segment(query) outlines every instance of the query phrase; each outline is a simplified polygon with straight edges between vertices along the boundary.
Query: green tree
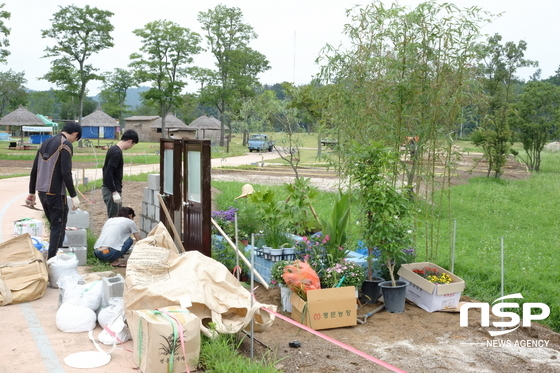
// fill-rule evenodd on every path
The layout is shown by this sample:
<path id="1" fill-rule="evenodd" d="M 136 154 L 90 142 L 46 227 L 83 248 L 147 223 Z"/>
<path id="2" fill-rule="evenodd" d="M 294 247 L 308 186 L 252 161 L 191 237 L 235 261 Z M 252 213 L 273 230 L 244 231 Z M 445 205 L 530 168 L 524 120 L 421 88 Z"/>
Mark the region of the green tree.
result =
<path id="1" fill-rule="evenodd" d="M 539 171 L 540 167 L 541 159 L 540 155 L 546 143 L 555 138 L 559 134 L 560 116 L 560 112 L 559 108 L 560 100 L 560 87 L 547 82 L 531 81 L 525 86 L 524 91 L 519 97 L 518 101 L 513 106 L 514 110 L 510 116 L 512 127 L 516 132 L 523 145 L 526 155 L 519 155 L 524 163 L 528 166 L 529 170 Z"/>
<path id="2" fill-rule="evenodd" d="M 10 34 L 10 29 L 5 25 L 4 20 L 9 20 L 11 16 L 10 12 L 3 10 L 3 8 L 5 5 L 3 2 L 0 6 L 0 63 L 6 63 L 7 57 L 11 53 L 5 48 L 9 46 L 9 41 L 7 38 Z"/>
<path id="3" fill-rule="evenodd" d="M 480 46 L 480 52 L 483 60 L 480 66 L 481 78 L 481 83 L 487 97 L 485 103 L 481 105 L 479 114 L 482 119 L 477 130 L 472 134 L 471 139 L 476 146 L 482 147 L 485 156 L 488 160 L 488 177 L 493 170 L 495 178 L 500 177 L 508 156 L 511 152 L 511 145 L 513 141 L 513 134 L 508 121 L 509 112 L 514 98 L 514 92 L 516 79 L 515 74 L 518 68 L 533 66 L 538 66 L 536 62 L 524 59 L 524 55 L 527 45 L 525 41 L 520 41 L 517 45 L 513 42 L 507 42 L 503 46 L 501 42 L 502 38 L 498 33 L 488 38 L 488 42 Z"/>
<path id="4" fill-rule="evenodd" d="M 136 80 L 134 78 L 132 73 L 124 69 L 116 68 L 113 72 L 104 74 L 104 82 L 100 94 L 101 108 L 110 116 L 118 118 L 122 124 L 124 118 L 124 114 L 128 112 L 128 107 L 125 103 L 128 88 L 137 86 Z"/>
<path id="5" fill-rule="evenodd" d="M 55 118 L 59 117 L 55 107 L 55 94 L 53 89 L 48 91 L 33 91 L 28 93 L 29 100 L 28 109 L 32 112 Z"/>
<path id="6" fill-rule="evenodd" d="M 348 156 L 356 145 L 367 145 L 375 141 L 399 154 L 406 168 L 393 171 L 390 175 L 394 186 L 399 181 L 409 187 L 404 189 L 410 199 L 421 194 L 424 200 L 429 201 L 428 208 L 424 209 L 426 257 L 431 260 L 437 257 L 439 219 L 434 207 L 438 203 L 435 199 L 450 195 L 445 193 L 435 194 L 440 189 L 448 190 L 454 162 L 452 144 L 464 107 L 472 103 L 477 91 L 472 83 L 476 76 L 477 44 L 481 35 L 480 29 L 492 16 L 476 7 L 461 9 L 450 3 L 423 2 L 413 9 L 396 4 L 387 6 L 378 1 L 346 11 L 349 19 L 344 28 L 344 33 L 350 40 L 339 49 L 327 44 L 317 61 L 321 65 L 320 82 L 333 88 L 324 114 L 331 131 L 339 137 L 337 148 L 340 173 L 348 172 L 352 164 Z M 412 145 L 404 147 L 408 136 L 416 139 Z"/>
<path id="7" fill-rule="evenodd" d="M 27 81 L 24 77 L 24 72 L 17 73 L 10 69 L 5 72 L 0 72 L 0 118 L 17 108 L 20 105 L 27 105 L 28 96 L 25 85 Z"/>
<path id="8" fill-rule="evenodd" d="M 221 126 L 220 146 L 224 146 L 224 138 L 225 126 L 228 116 L 226 112 L 239 110 L 244 98 L 255 96 L 254 88 L 258 85 L 257 75 L 270 68 L 265 56 L 249 47 L 249 42 L 258 36 L 251 26 L 243 22 L 241 9 L 235 7 L 229 8 L 223 5 L 218 5 L 213 9 L 199 13 L 198 18 L 202 25 L 210 50 L 216 59 L 216 71 L 208 71 L 203 78 L 206 82 L 201 88 L 199 97 L 202 103 L 216 107 L 220 115 Z"/>
<path id="9" fill-rule="evenodd" d="M 141 94 L 145 103 L 157 105 L 159 113 L 162 119 L 162 137 L 166 136 L 165 118 L 172 108 L 181 106 L 184 98 L 182 91 L 187 83 L 183 79 L 189 75 L 189 66 L 193 61 L 193 55 L 199 54 L 202 49 L 199 45 L 201 40 L 200 35 L 171 21 L 159 20 L 148 23 L 141 29 L 137 29 L 132 32 L 142 39 L 141 53 L 135 53 L 130 56 L 131 62 L 129 66 L 133 69 L 135 77 L 139 83 L 146 82 L 151 82 L 152 86 L 149 90 Z"/>
<path id="10" fill-rule="evenodd" d="M 52 62 L 51 71 L 44 77 L 50 82 L 66 88 L 71 88 L 70 94 L 77 94 L 78 102 L 78 119 L 80 123 L 83 115 L 83 104 L 88 81 L 104 79 L 94 72 L 98 70 L 86 62 L 91 56 L 103 50 L 114 46 L 113 39 L 110 35 L 114 28 L 109 19 L 114 13 L 106 11 L 87 5 L 83 8 L 72 5 L 60 8 L 53 16 L 51 29 L 41 31 L 43 38 L 53 38 L 56 42 L 55 46 L 45 48 L 46 57 L 60 57 Z M 72 64 L 77 62 L 77 68 Z"/>

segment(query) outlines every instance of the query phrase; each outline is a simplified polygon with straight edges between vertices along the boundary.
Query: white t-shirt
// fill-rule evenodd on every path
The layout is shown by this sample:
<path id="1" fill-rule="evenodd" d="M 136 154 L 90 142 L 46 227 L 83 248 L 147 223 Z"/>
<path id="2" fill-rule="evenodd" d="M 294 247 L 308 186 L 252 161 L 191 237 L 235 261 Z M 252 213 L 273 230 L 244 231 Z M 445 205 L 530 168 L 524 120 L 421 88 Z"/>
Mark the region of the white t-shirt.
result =
<path id="1" fill-rule="evenodd" d="M 103 227 L 102 231 L 94 246 L 95 249 L 106 246 L 117 250 L 121 249 L 125 241 L 129 238 L 131 234 L 140 232 L 133 220 L 123 217 L 115 217 L 107 220 Z"/>

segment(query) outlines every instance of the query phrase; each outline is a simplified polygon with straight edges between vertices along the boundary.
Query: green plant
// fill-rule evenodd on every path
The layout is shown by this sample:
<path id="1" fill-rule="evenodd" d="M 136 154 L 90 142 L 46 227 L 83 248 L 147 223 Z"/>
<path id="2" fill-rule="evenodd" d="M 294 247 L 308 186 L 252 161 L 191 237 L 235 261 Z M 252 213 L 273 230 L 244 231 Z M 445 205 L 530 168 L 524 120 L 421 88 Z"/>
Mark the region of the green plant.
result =
<path id="1" fill-rule="evenodd" d="M 399 190 L 396 186 L 396 180 L 390 175 L 398 175 L 400 165 L 399 154 L 380 144 L 373 144 L 365 147 L 356 147 L 351 155 L 353 166 L 348 170 L 357 187 L 362 214 L 363 221 L 361 225 L 364 238 L 368 248 L 368 280 L 372 280 L 373 269 L 372 263 L 375 247 L 381 254 L 381 260 L 387 267 L 393 286 L 396 286 L 394 273 L 396 265 L 405 255 L 403 249 L 409 248 L 412 244 L 412 229 L 411 212 L 413 205 L 405 190 Z"/>
<path id="2" fill-rule="evenodd" d="M 329 245 L 330 237 L 322 235 L 322 233 L 317 233 L 309 237 L 303 237 L 301 241 L 297 242 L 296 247 L 297 251 L 296 253 L 297 257 L 310 264 L 310 265 L 321 278 L 325 275 L 325 270 L 334 265 L 345 258 L 347 254 L 347 250 L 342 247 L 334 247 Z"/>
<path id="3" fill-rule="evenodd" d="M 343 193 L 339 191 L 336 202 L 335 202 L 328 218 L 328 219 L 321 219 L 322 231 L 322 235 L 329 237 L 328 247 L 330 252 L 338 250 L 344 246 L 347 239 L 346 228 L 350 211 L 349 196 L 347 193 Z"/>
<path id="4" fill-rule="evenodd" d="M 333 266 L 328 268 L 324 271 L 324 275 L 321 279 L 322 286 L 329 288 L 348 286 L 353 286 L 357 287 L 361 286 L 365 279 L 365 269 L 359 264 L 353 261 L 341 260 Z"/>
<path id="5" fill-rule="evenodd" d="M 293 263 L 293 261 L 283 260 L 275 262 L 272 266 L 271 269 L 270 283 L 272 287 L 282 285 L 286 285 L 286 283 L 283 278 L 282 275 L 284 274 L 284 270 L 286 266 Z"/>
<path id="6" fill-rule="evenodd" d="M 282 373 L 274 367 L 278 361 L 269 353 L 263 354 L 262 358 L 252 360 L 247 357 L 241 355 L 238 350 L 244 340 L 236 341 L 236 335 L 228 334 L 217 334 L 212 338 L 202 335 L 200 355 L 198 366 L 206 372 L 223 373 L 239 372 L 248 373 Z"/>

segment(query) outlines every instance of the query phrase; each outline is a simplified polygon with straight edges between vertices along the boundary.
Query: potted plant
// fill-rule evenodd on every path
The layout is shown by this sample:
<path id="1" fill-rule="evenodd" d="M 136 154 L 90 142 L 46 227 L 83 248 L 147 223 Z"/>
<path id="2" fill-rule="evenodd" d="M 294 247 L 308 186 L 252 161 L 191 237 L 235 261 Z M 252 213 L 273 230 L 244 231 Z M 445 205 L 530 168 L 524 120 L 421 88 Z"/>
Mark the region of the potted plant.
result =
<path id="1" fill-rule="evenodd" d="M 412 243 L 411 216 L 412 204 L 405 190 L 401 190 L 397 187 L 396 178 L 400 165 L 399 154 L 379 144 L 356 148 L 352 151 L 349 172 L 358 191 L 362 213 L 361 227 L 368 250 L 368 280 L 372 279 L 373 272 L 372 263 L 377 248 L 380 261 L 386 266 L 390 280 L 379 284 L 383 293 L 386 309 L 390 312 L 404 312 L 405 293 L 408 282 L 395 280 L 395 271 L 397 263 L 402 263 L 403 257 L 407 254 L 402 250 L 409 248 Z M 384 289 L 388 287 L 393 288 L 392 293 L 396 291 L 398 295 L 387 295 Z M 390 307 L 388 302 L 395 299 L 395 307 Z"/>
<path id="2" fill-rule="evenodd" d="M 270 285 L 273 287 L 278 286 L 280 289 L 281 300 L 283 311 L 288 312 L 292 311 L 290 299 L 292 292 L 290 288 L 286 286 L 286 283 L 282 276 L 284 273 L 286 266 L 291 264 L 294 262 L 290 260 L 281 260 L 276 262 L 272 265 L 271 270 Z"/>
<path id="3" fill-rule="evenodd" d="M 326 268 L 324 275 L 321 279 L 322 287 L 332 288 L 337 287 L 352 286 L 356 287 L 356 291 L 358 291 L 365 279 L 365 270 L 361 265 L 353 261 L 342 259 L 333 266 Z"/>

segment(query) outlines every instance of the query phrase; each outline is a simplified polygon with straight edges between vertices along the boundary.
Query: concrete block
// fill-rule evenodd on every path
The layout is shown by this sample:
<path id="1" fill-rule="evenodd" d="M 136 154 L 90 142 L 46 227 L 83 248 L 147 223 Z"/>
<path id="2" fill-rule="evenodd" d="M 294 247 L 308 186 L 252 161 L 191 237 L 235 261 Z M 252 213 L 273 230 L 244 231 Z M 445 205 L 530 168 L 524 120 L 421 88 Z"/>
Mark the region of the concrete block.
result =
<path id="1" fill-rule="evenodd" d="M 147 206 L 148 212 L 147 217 L 150 219 L 154 219 L 155 210 L 155 206 L 153 205 L 149 205 Z"/>
<path id="2" fill-rule="evenodd" d="M 141 215 L 144 217 L 146 217 L 148 212 L 147 213 L 147 209 L 148 203 L 144 202 L 142 202 L 142 210 Z"/>
<path id="3" fill-rule="evenodd" d="M 89 214 L 87 211 L 83 211 L 78 209 L 72 213 L 69 212 L 66 226 L 68 227 L 81 228 L 89 228 Z"/>
<path id="4" fill-rule="evenodd" d="M 153 202 L 154 206 L 158 207 L 159 209 L 160 204 L 159 197 L 158 199 L 159 192 L 157 191 L 153 191 Z"/>
<path id="5" fill-rule="evenodd" d="M 123 297 L 125 280 L 120 274 L 115 275 L 117 276 L 111 277 L 103 277 L 102 280 L 103 296 L 103 300 L 104 304 L 109 304 L 109 299 L 113 297 Z"/>
<path id="6" fill-rule="evenodd" d="M 87 263 L 87 247 L 83 246 L 85 247 L 72 247 L 60 248 L 59 251 L 66 253 L 74 253 L 76 256 L 78 260 L 78 265 L 81 266 L 85 266 Z"/>
<path id="7" fill-rule="evenodd" d="M 154 203 L 153 198 L 153 190 L 150 189 L 146 187 L 145 189 L 144 187 L 144 197 L 143 202 L 147 203 L 152 204 Z"/>
<path id="8" fill-rule="evenodd" d="M 147 187 L 150 189 L 158 191 L 160 190 L 160 174 L 149 174 L 148 177 L 148 182 Z"/>
<path id="9" fill-rule="evenodd" d="M 65 247 L 87 247 L 87 234 L 86 230 L 82 228 L 82 229 L 73 230 L 69 230 L 67 229 L 65 233 L 66 233 L 67 242 L 65 243 Z"/>

